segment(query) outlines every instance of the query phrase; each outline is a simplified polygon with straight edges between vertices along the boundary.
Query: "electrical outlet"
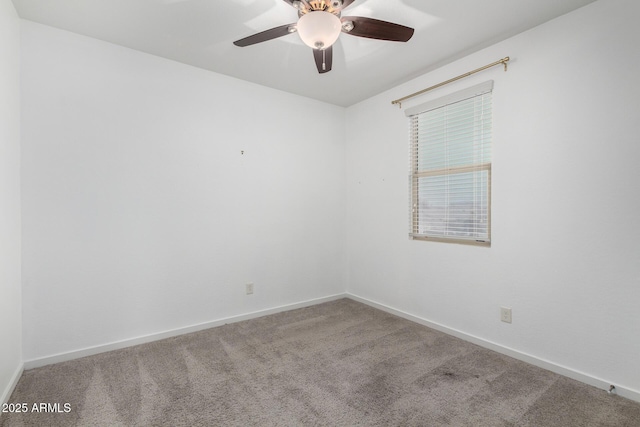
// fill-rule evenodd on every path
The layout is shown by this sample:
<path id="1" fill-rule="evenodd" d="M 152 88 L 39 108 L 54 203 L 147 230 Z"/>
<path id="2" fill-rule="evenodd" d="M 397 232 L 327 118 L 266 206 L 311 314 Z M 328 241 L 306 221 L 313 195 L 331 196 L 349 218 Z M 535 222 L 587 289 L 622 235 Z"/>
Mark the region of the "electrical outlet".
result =
<path id="1" fill-rule="evenodd" d="M 254 292 L 254 284 L 252 283 L 247 283 L 245 286 L 246 294 L 249 295 L 253 294 Z"/>
<path id="2" fill-rule="evenodd" d="M 512 310 L 511 308 L 501 307 L 501 321 L 507 323 L 512 323 Z"/>

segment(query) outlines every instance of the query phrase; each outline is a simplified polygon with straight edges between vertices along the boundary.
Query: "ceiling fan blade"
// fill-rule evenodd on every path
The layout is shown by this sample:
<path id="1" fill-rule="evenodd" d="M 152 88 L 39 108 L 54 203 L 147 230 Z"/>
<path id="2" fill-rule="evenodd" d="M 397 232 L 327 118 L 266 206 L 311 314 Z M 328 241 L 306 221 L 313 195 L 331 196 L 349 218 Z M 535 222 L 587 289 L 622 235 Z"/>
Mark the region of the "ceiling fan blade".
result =
<path id="1" fill-rule="evenodd" d="M 343 0 L 343 3 L 340 9 L 340 10 L 344 10 L 346 8 L 352 3 L 356 0 Z"/>
<path id="2" fill-rule="evenodd" d="M 321 74 L 331 71 L 332 67 L 332 46 L 323 50 L 313 49 L 314 57 L 318 71 Z"/>
<path id="3" fill-rule="evenodd" d="M 414 32 L 413 28 L 385 21 L 364 17 L 349 16 L 340 18 L 342 22 L 353 22 L 353 29 L 344 32 L 355 36 L 383 40 L 405 42 L 411 38 Z"/>
<path id="4" fill-rule="evenodd" d="M 287 35 L 291 33 L 290 28 L 295 28 L 295 24 L 289 24 L 277 27 L 261 32 L 233 42 L 233 44 L 240 47 L 244 47 L 259 43 L 281 37 Z"/>

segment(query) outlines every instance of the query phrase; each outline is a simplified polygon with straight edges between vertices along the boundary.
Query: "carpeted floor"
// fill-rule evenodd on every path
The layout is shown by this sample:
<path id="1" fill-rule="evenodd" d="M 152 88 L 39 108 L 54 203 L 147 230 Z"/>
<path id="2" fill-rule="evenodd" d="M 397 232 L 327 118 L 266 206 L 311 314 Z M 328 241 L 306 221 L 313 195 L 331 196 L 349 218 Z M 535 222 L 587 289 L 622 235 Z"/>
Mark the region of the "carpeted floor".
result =
<path id="1" fill-rule="evenodd" d="M 8 403 L 27 403 L 28 413 L 4 413 L 0 418 L 2 426 L 364 426 L 640 426 L 640 404 L 507 357 L 348 299 L 343 299 L 310 307 L 227 325 L 173 338 L 27 371 L 23 375 Z M 34 403 L 51 403 L 50 408 L 61 412 L 31 412 Z"/>

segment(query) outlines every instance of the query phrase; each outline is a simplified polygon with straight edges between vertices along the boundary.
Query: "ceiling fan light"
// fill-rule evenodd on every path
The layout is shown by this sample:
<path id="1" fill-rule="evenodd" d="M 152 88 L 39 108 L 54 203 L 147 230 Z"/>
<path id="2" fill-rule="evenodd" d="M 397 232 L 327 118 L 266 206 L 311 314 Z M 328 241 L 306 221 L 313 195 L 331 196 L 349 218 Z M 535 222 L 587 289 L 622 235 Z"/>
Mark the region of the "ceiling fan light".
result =
<path id="1" fill-rule="evenodd" d="M 301 16 L 297 24 L 297 30 L 303 42 L 308 46 L 315 49 L 325 49 L 333 45 L 338 38 L 342 28 L 341 22 L 339 18 L 331 13 L 323 11 L 314 11 Z"/>

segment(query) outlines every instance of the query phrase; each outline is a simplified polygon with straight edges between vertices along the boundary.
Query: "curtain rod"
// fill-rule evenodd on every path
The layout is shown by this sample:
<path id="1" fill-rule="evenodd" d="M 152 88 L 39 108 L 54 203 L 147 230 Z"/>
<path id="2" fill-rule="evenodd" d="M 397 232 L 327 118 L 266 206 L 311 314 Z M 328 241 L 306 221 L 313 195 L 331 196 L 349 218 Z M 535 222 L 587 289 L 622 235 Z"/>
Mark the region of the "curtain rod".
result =
<path id="1" fill-rule="evenodd" d="M 398 99 L 391 102 L 393 104 L 398 104 L 400 109 L 402 107 L 401 103 L 406 100 L 440 87 L 484 70 L 500 64 L 504 64 L 504 71 L 507 72 L 507 64 L 510 59 L 508 56 L 495 62 L 474 70 L 453 78 L 430 87 L 406 96 Z"/>

